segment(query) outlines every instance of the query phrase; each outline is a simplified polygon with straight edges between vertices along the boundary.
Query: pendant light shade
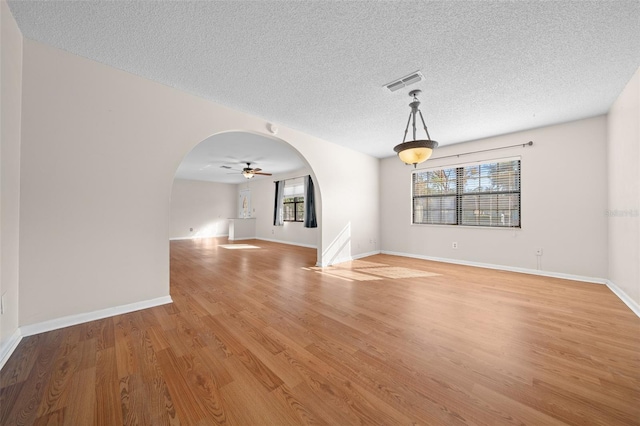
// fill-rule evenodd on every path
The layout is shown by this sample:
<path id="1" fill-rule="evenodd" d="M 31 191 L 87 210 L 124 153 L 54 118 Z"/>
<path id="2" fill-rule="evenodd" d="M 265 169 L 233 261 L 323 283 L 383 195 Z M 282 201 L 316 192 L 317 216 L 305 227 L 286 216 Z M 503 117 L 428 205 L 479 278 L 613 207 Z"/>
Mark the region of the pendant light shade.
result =
<path id="1" fill-rule="evenodd" d="M 438 146 L 438 142 L 431 140 L 428 130 L 421 112 L 419 108 L 420 103 L 416 96 L 422 92 L 419 90 L 413 90 L 408 94 L 414 99 L 409 105 L 411 109 L 404 134 L 403 142 L 393 148 L 394 150 L 405 164 L 413 164 L 414 166 L 427 160 L 431 155 L 434 149 Z M 416 115 L 419 114 L 423 127 L 426 133 L 427 139 L 416 140 Z M 410 124 L 412 124 L 413 136 L 413 140 L 405 142 Z"/>
<path id="2" fill-rule="evenodd" d="M 394 148 L 395 152 L 397 152 L 400 159 L 402 161 L 406 164 L 413 164 L 415 165 L 423 162 L 430 158 L 435 147 L 437 147 L 437 142 L 430 140 L 417 140 L 402 143 Z"/>

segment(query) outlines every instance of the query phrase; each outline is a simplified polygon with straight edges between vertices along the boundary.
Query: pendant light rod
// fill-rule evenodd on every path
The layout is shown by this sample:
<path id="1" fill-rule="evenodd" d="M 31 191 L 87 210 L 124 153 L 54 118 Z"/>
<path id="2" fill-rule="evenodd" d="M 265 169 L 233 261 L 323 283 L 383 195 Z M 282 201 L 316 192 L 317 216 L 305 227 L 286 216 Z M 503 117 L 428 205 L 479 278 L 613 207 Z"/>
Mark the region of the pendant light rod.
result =
<path id="1" fill-rule="evenodd" d="M 516 147 L 520 147 L 524 148 L 528 146 L 532 146 L 534 141 L 530 141 L 522 144 L 517 144 L 506 146 L 486 149 L 462 153 L 439 157 L 431 158 L 433 160 L 455 157 L 460 157 L 460 156 L 472 154 L 492 151 L 506 149 Z"/>
<path id="2" fill-rule="evenodd" d="M 411 114 L 410 112 L 406 127 L 404 132 L 403 143 L 406 141 L 406 137 L 408 132 L 409 126 L 411 119 Z"/>
<path id="3" fill-rule="evenodd" d="M 413 164 L 415 168 L 419 163 L 425 162 L 430 157 L 432 152 L 438 145 L 437 141 L 431 140 L 423 115 L 419 108 L 420 102 L 417 97 L 421 92 L 421 90 L 414 90 L 408 93 L 412 97 L 412 101 L 409 105 L 411 109 L 405 129 L 402 143 L 394 147 L 394 151 L 397 153 L 399 158 L 406 164 Z M 417 139 L 417 119 L 418 113 L 426 134 L 427 139 Z M 406 139 L 410 124 L 412 127 L 412 132 L 413 140 L 407 142 Z"/>
<path id="4" fill-rule="evenodd" d="M 412 116 L 412 120 L 413 136 L 413 140 L 416 140 L 416 113 L 417 107 L 412 107 L 412 112 L 410 113 Z"/>
<path id="5" fill-rule="evenodd" d="M 421 119 L 423 124 L 424 129 L 427 135 L 427 139 L 431 139 L 425 122 L 421 110 L 418 110 Z"/>

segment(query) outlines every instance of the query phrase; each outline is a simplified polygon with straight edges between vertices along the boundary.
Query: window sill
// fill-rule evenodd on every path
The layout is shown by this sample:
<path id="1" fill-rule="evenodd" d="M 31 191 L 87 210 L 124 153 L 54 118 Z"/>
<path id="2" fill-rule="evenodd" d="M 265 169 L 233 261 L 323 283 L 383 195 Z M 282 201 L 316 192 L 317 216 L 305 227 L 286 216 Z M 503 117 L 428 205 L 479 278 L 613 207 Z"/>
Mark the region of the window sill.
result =
<path id="1" fill-rule="evenodd" d="M 492 230 L 522 231 L 522 227 L 495 227 L 476 225 L 478 226 L 468 225 L 457 225 L 435 224 L 419 224 L 411 223 L 410 226 L 425 227 L 436 227 L 454 229 L 460 229 L 458 228 L 467 229 L 475 229 Z"/>

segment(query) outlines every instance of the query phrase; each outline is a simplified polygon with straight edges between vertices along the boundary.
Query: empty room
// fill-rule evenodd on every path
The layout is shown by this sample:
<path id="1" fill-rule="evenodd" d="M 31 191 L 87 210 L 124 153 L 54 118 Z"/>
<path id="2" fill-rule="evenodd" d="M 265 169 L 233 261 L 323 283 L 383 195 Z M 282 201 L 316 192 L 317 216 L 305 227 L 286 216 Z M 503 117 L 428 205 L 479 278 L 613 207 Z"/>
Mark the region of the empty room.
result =
<path id="1" fill-rule="evenodd" d="M 640 425 L 640 3 L 636 1 L 65 1 L 0 1 L 1 42 L 0 95 L 0 425 L 456 425 Z"/>

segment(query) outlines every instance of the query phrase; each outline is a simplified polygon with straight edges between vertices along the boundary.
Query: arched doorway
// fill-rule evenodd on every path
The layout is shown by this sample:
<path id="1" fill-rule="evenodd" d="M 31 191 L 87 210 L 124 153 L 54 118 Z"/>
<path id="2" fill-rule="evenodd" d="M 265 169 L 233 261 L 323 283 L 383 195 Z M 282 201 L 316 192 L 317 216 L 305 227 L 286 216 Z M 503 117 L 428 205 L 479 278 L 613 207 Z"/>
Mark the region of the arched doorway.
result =
<path id="1" fill-rule="evenodd" d="M 253 224 L 254 228 L 250 234 L 257 239 L 316 249 L 316 258 L 320 260 L 321 218 L 321 204 L 319 184 L 311 167 L 301 154 L 290 145 L 279 138 L 243 131 L 231 131 L 215 134 L 198 143 L 184 158 L 177 170 L 173 181 L 169 230 L 171 240 L 197 239 L 229 237 L 230 219 L 244 218 L 249 220 L 240 222 Z M 311 176 L 315 189 L 317 228 L 306 228 L 301 222 L 294 220 L 284 222 L 283 226 L 273 226 L 273 216 L 275 188 L 274 181 L 281 180 L 291 184 L 301 181 L 305 175 Z M 243 175 L 242 170 L 248 167 L 261 170 L 249 179 Z"/>

